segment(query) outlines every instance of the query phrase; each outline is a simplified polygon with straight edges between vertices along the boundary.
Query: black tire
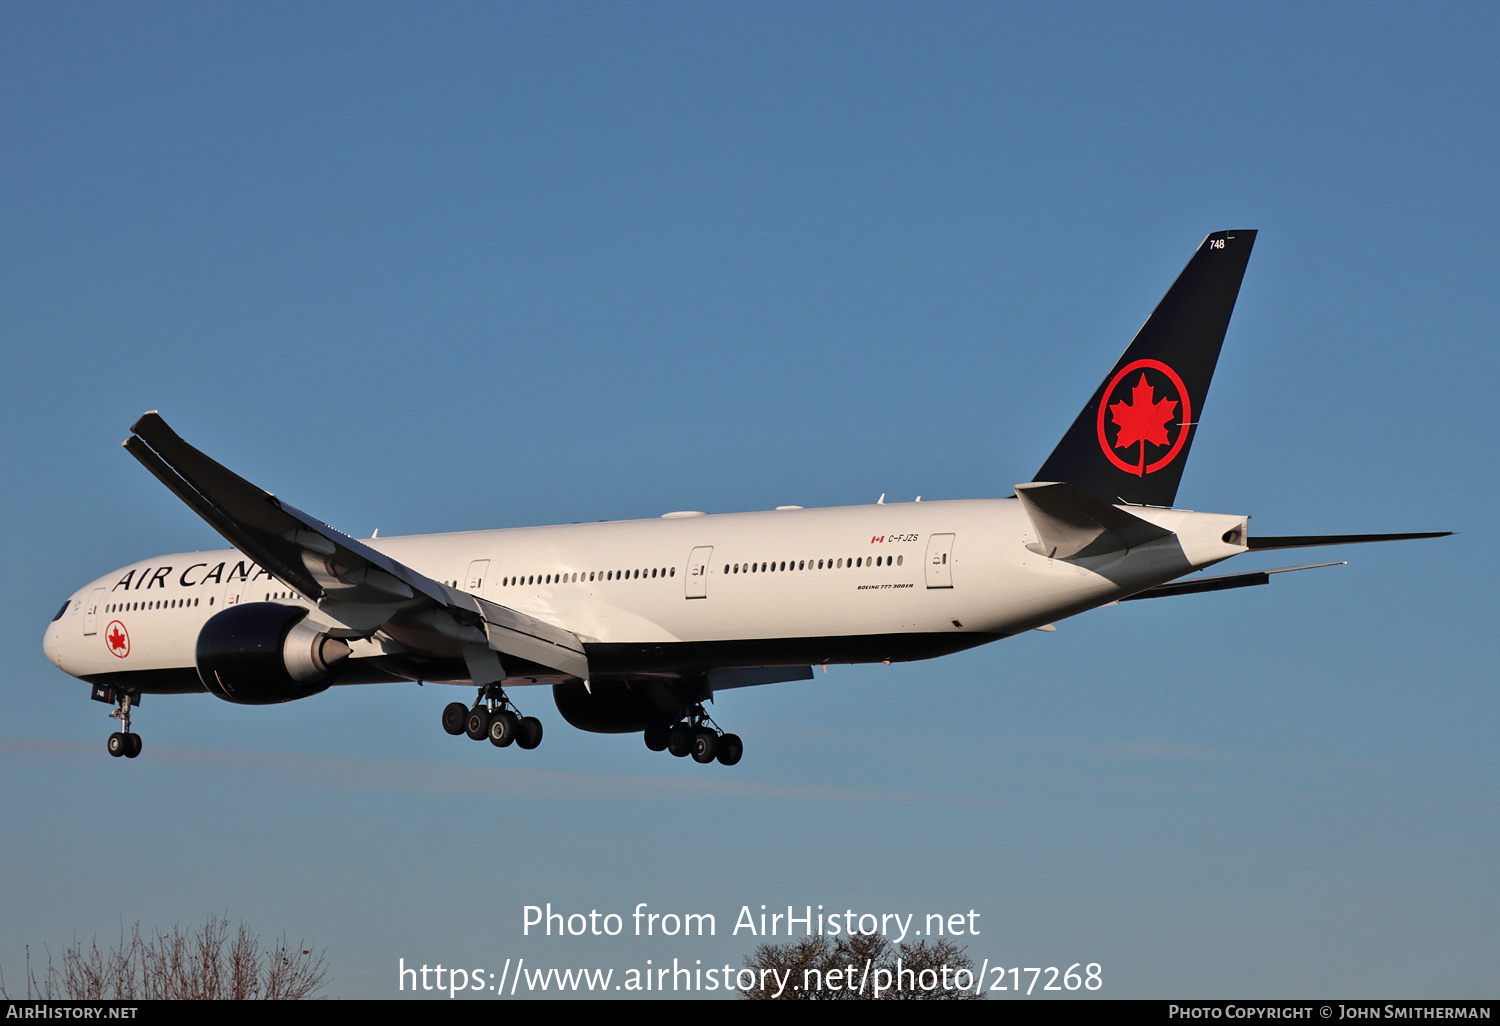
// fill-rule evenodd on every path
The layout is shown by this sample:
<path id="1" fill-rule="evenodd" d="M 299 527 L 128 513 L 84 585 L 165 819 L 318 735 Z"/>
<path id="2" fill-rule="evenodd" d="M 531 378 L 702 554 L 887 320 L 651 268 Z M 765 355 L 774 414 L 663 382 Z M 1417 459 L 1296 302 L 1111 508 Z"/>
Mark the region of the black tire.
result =
<path id="1" fill-rule="evenodd" d="M 140 735 L 131 733 L 126 735 L 128 746 L 125 752 L 125 757 L 133 759 L 137 757 L 141 753 L 143 745 Z"/>
<path id="2" fill-rule="evenodd" d="M 714 732 L 703 728 L 694 733 L 691 755 L 696 763 L 705 764 L 712 762 L 716 756 L 718 745 L 718 735 Z"/>
<path id="3" fill-rule="evenodd" d="M 465 733 L 465 725 L 469 710 L 467 706 L 458 702 L 447 704 L 442 713 L 442 721 L 443 729 L 449 734 L 455 736 Z"/>
<path id="4" fill-rule="evenodd" d="M 718 740 L 718 747 L 717 758 L 722 765 L 733 766 L 739 762 L 743 753 L 743 746 L 742 741 L 738 735 L 730 733 L 721 736 Z"/>
<path id="5" fill-rule="evenodd" d="M 520 722 L 514 714 L 508 711 L 501 711 L 488 721 L 487 735 L 492 745 L 503 748 L 508 746 L 517 741 L 520 730 Z"/>
<path id="6" fill-rule="evenodd" d="M 691 753 L 693 745 L 693 730 L 684 722 L 679 722 L 669 728 L 668 735 L 667 751 L 675 757 L 685 757 Z"/>
<path id="7" fill-rule="evenodd" d="M 481 707 L 467 712 L 464 724 L 464 731 L 468 737 L 476 741 L 483 740 L 488 736 L 491 723 L 491 718 L 489 712 Z"/>
<path id="8" fill-rule="evenodd" d="M 543 726 L 540 720 L 534 717 L 528 716 L 520 719 L 520 727 L 517 739 L 518 746 L 525 750 L 535 749 L 541 742 L 543 734 Z"/>
<path id="9" fill-rule="evenodd" d="M 660 752 L 666 750 L 668 743 L 668 727 L 664 725 L 653 725 L 644 730 L 644 741 L 647 748 L 654 752 Z"/>
<path id="10" fill-rule="evenodd" d="M 125 740 L 126 736 L 122 733 L 118 732 L 111 733 L 107 741 L 107 750 L 112 757 L 120 757 L 125 755 L 129 748 L 129 743 Z"/>

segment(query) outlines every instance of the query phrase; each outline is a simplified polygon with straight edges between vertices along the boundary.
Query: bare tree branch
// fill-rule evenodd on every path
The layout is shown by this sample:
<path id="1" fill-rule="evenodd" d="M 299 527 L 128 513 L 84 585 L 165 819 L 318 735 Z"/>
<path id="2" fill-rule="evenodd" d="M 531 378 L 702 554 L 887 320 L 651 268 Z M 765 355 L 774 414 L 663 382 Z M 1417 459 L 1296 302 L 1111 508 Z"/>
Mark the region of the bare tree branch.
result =
<path id="1" fill-rule="evenodd" d="M 954 977 L 963 969 L 972 988 L 974 968 L 965 950 L 944 939 L 930 944 L 925 940 L 893 946 L 878 934 L 857 934 L 833 940 L 822 935 L 778 944 L 761 944 L 743 962 L 756 976 L 756 984 L 741 991 L 741 997 L 750 1000 L 972 1000 L 978 996 L 969 989 L 959 990 Z"/>
<path id="2" fill-rule="evenodd" d="M 27 998 L 78 1000 L 189 1000 L 302 999 L 316 996 L 327 981 L 326 951 L 305 943 L 289 944 L 285 933 L 268 951 L 242 921 L 234 925 L 227 914 L 210 914 L 202 925 L 186 929 L 175 923 L 169 931 L 153 930 L 148 940 L 137 922 L 127 936 L 121 921 L 119 944 L 103 952 L 94 937 L 86 945 L 77 939 L 62 952 L 60 969 L 47 948 L 47 968 L 39 979 L 31 963 L 29 945 L 26 964 Z M 0 997 L 9 998 L 0 973 Z"/>

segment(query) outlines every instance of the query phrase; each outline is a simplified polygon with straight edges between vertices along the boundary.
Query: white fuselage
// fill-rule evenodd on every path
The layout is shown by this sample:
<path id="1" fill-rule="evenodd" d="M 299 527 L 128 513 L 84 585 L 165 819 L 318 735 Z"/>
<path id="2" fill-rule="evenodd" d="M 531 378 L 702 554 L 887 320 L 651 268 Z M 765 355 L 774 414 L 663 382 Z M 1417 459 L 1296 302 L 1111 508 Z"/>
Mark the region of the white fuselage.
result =
<path id="1" fill-rule="evenodd" d="M 682 514 L 655 519 L 370 539 L 368 544 L 423 574 L 571 631 L 586 643 L 596 674 L 700 671 L 722 666 L 763 666 L 912 659 L 943 654 L 1031 629 L 1172 579 L 1245 551 L 1244 529 L 1223 540 L 1245 517 L 1129 506 L 1130 513 L 1174 532 L 1174 536 L 1122 552 L 1086 559 L 1054 560 L 1039 551 L 1031 521 L 1016 498 L 887 504 L 716 515 Z M 127 673 L 150 692 L 150 673 L 193 668 L 197 635 L 205 620 L 237 601 L 272 601 L 317 608 L 233 549 L 168 555 L 124 567 L 81 588 L 46 632 L 45 652 L 58 667 L 77 677 L 100 680 Z M 389 650 L 379 635 L 356 645 L 351 665 Z"/>

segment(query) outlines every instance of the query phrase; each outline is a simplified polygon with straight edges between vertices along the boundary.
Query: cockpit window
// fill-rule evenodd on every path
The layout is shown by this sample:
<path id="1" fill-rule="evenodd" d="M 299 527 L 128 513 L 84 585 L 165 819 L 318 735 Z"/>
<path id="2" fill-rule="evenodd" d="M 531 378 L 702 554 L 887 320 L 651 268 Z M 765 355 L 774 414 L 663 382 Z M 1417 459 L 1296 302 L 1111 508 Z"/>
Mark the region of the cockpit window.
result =
<path id="1" fill-rule="evenodd" d="M 71 604 L 71 600 L 68 600 L 63 603 L 61 607 L 51 620 L 54 622 L 61 618 L 68 610 Z"/>

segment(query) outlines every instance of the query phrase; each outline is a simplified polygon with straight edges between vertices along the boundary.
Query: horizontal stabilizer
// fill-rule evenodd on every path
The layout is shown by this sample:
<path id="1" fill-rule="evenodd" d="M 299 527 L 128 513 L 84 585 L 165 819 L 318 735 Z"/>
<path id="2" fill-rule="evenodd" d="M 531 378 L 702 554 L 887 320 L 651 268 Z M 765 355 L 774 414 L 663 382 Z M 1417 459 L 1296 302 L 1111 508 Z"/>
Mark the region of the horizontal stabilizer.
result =
<path id="1" fill-rule="evenodd" d="M 1341 561 L 1335 562 L 1284 567 L 1261 571 L 1219 576 L 1189 581 L 1175 581 L 1160 585 L 1126 597 L 1122 601 L 1208 592 L 1268 584 L 1271 575 L 1288 572 L 1345 564 Z"/>
<path id="2" fill-rule="evenodd" d="M 1247 543 L 1250 550 L 1270 550 L 1340 544 L 1363 543 L 1432 538 L 1453 535 L 1451 531 L 1435 532 L 1384 534 L 1306 536 L 1250 536 Z"/>
<path id="3" fill-rule="evenodd" d="M 1097 555 L 1132 548 L 1162 538 L 1171 536 L 1172 532 L 1133 515 L 1069 484 L 1052 482 L 1035 482 L 1015 485 L 1016 494 L 1036 530 L 1043 553 L 1052 558 L 1064 559 Z"/>

